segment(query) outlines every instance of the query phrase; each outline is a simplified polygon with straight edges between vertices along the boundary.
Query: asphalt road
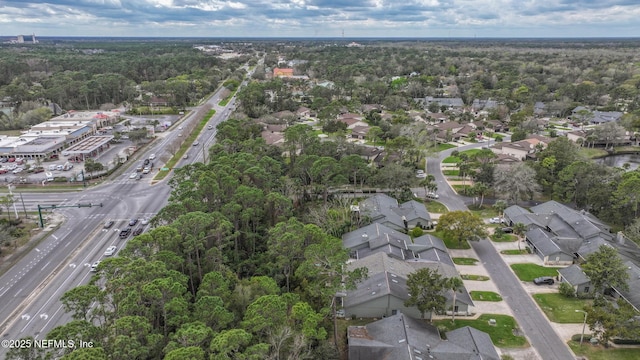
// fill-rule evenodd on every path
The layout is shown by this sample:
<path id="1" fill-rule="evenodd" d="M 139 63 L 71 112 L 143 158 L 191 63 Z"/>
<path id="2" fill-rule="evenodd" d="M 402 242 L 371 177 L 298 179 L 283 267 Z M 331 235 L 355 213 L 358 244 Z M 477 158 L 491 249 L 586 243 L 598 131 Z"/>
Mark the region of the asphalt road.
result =
<path id="1" fill-rule="evenodd" d="M 560 360 L 575 359 L 575 356 L 568 347 L 556 333 L 545 316 L 522 286 L 520 282 L 492 245 L 488 239 L 480 242 L 470 242 L 478 257 L 485 267 L 488 273 L 498 288 L 502 297 L 512 310 L 522 332 L 543 360 Z M 463 197 L 457 195 L 448 184 L 440 168 L 440 162 L 455 150 L 462 151 L 479 147 L 486 144 L 473 144 L 451 149 L 439 153 L 438 158 L 428 158 L 426 172 L 434 176 L 438 186 L 439 201 L 447 206 L 449 210 L 468 210 Z"/>
<path id="2" fill-rule="evenodd" d="M 130 218 L 150 218 L 165 206 L 171 190 L 166 181 L 151 185 L 151 175 L 138 180 L 128 178 L 138 162 L 139 158 L 127 164 L 130 168 L 121 175 L 98 186 L 81 192 L 49 193 L 23 193 L 24 209 L 21 201 L 16 203 L 18 212 L 37 210 L 37 205 L 53 205 L 102 204 L 102 207 L 79 208 L 73 207 L 52 210 L 65 216 L 67 221 L 0 277 L 0 340 L 16 340 L 29 336 L 42 340 L 50 330 L 71 320 L 70 316 L 63 309 L 59 299 L 69 289 L 87 283 L 91 276 L 90 267 L 92 263 L 103 258 L 107 247 L 115 245 L 119 250 L 125 246 L 128 239 L 119 239 L 118 230 L 127 227 Z M 203 106 L 209 106 L 218 110 L 208 124 L 215 126 L 229 116 L 235 104 L 235 97 L 224 107 L 218 106 L 222 92 L 218 90 Z M 157 158 L 170 157 L 166 145 L 174 139 L 179 131 L 172 131 L 151 145 L 145 152 L 142 159 L 154 153 Z M 201 148 L 214 143 L 215 131 L 204 129 L 198 139 L 200 143 L 198 155 L 181 161 L 179 165 L 203 160 L 204 154 Z M 109 229 L 102 229 L 105 220 L 114 220 L 115 224 Z M 0 346 L 0 358 L 5 358 L 8 349 Z M 190 115 L 181 121 L 200 121 Z M 143 226 L 139 223 L 134 228 Z"/>

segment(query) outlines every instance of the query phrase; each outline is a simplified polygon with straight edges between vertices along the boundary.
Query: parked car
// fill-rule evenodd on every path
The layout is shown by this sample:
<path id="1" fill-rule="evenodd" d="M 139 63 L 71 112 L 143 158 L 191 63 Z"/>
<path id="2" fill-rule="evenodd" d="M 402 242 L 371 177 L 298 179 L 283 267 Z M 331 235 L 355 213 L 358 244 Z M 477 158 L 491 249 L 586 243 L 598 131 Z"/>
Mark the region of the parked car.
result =
<path id="1" fill-rule="evenodd" d="M 33 172 L 36 173 L 40 173 L 45 171 L 46 170 L 42 167 L 37 167 L 33 169 Z"/>
<path id="2" fill-rule="evenodd" d="M 122 229 L 119 235 L 120 238 L 125 238 L 129 236 L 131 232 L 131 228 L 125 228 L 127 229 Z"/>
<path id="3" fill-rule="evenodd" d="M 495 218 L 492 218 L 488 221 L 492 224 L 498 224 L 502 223 L 502 218 L 498 217 L 493 217 Z"/>
<path id="4" fill-rule="evenodd" d="M 106 251 L 105 250 L 104 256 L 113 256 L 116 251 L 117 247 L 115 246 L 109 246 Z"/>
<path id="5" fill-rule="evenodd" d="M 553 285 L 554 283 L 555 282 L 553 277 L 545 276 L 544 277 L 540 277 L 536 278 L 533 280 L 534 284 L 539 285 Z"/>
<path id="6" fill-rule="evenodd" d="M 183 159 L 188 159 L 189 157 L 188 153 L 187 155 L 186 153 L 183 157 Z"/>
<path id="7" fill-rule="evenodd" d="M 508 234 L 513 233 L 513 228 L 509 227 L 505 227 L 501 228 L 502 229 L 500 230 L 504 233 Z"/>
<path id="8" fill-rule="evenodd" d="M 208 125 L 208 127 L 206 127 L 210 130 L 214 128 L 213 127 L 212 125 Z"/>
<path id="9" fill-rule="evenodd" d="M 131 220 L 130 218 L 129 225 L 130 226 L 135 226 L 137 224 L 138 220 L 139 219 L 133 218 Z"/>
<path id="10" fill-rule="evenodd" d="M 140 228 L 135 229 L 134 233 L 133 231 L 133 236 L 137 236 L 141 234 L 143 232 L 143 228 L 140 227 Z"/>
<path id="11" fill-rule="evenodd" d="M 424 170 L 417 170 L 416 173 L 416 177 L 419 178 L 426 178 L 427 176 L 427 175 Z"/>
<path id="12" fill-rule="evenodd" d="M 114 225 L 114 221 L 112 220 L 110 220 L 105 222 L 104 227 L 106 229 L 110 228 Z"/>
<path id="13" fill-rule="evenodd" d="M 427 199 L 428 198 L 435 199 L 439 199 L 439 195 L 433 192 L 430 192 L 426 194 Z"/>

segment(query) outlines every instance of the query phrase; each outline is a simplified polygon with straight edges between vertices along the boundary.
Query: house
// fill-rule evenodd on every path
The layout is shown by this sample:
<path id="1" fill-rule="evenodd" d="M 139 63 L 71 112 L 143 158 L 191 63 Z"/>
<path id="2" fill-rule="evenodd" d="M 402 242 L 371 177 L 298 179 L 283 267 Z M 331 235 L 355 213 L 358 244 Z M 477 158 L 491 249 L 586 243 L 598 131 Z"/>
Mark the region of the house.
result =
<path id="1" fill-rule="evenodd" d="M 274 68 L 273 71 L 273 77 L 293 77 L 294 73 L 294 70 L 291 68 Z"/>
<path id="2" fill-rule="evenodd" d="M 458 273 L 454 266 L 438 262 L 428 261 L 404 261 L 384 253 L 378 253 L 367 257 L 349 262 L 347 266 L 350 270 L 361 268 L 367 268 L 369 278 L 357 284 L 355 289 L 347 290 L 346 295 L 342 298 L 342 302 L 346 317 L 354 317 L 372 318 L 395 315 L 396 313 L 401 312 L 417 318 L 422 316 L 416 306 L 408 307 L 403 304 L 409 297 L 406 282 L 410 274 L 420 269 L 427 268 L 438 273 L 445 278 L 459 277 Z M 459 315 L 471 315 L 474 311 L 474 304 L 466 289 L 462 288 L 456 294 L 456 301 L 454 311 Z M 453 295 L 450 290 L 443 293 L 446 299 L 445 308 L 452 309 Z"/>
<path id="3" fill-rule="evenodd" d="M 296 112 L 296 114 L 298 118 L 298 120 L 303 120 L 310 117 L 311 115 L 311 109 L 310 109 L 306 107 L 300 107 Z"/>
<path id="4" fill-rule="evenodd" d="M 365 140 L 368 132 L 370 128 L 367 126 L 356 126 L 352 128 L 351 134 L 351 138 L 356 139 Z"/>
<path id="5" fill-rule="evenodd" d="M 564 205 L 552 200 L 533 207 L 529 211 L 519 206 L 515 205 L 505 209 L 504 214 L 505 222 L 511 226 L 517 223 L 522 223 L 529 229 L 525 236 L 525 240 L 532 250 L 541 257 L 546 264 L 569 264 L 573 261 L 578 261 L 598 250 L 600 245 L 610 244 L 614 237 L 609 231 L 609 227 L 587 212 L 574 210 Z M 573 260 L 569 261 L 570 256 Z"/>
<path id="6" fill-rule="evenodd" d="M 350 257 L 353 259 L 360 259 L 378 253 L 383 252 L 402 260 L 409 259 L 413 259 L 413 254 L 407 245 L 412 242 L 410 236 L 390 228 L 380 223 L 373 223 L 342 235 L 343 247 L 350 250 Z"/>
<path id="7" fill-rule="evenodd" d="M 490 110 L 496 109 L 499 105 L 497 101 L 489 99 L 485 100 L 479 99 L 474 99 L 471 107 L 472 111 L 476 117 L 479 116 L 487 116 Z"/>
<path id="8" fill-rule="evenodd" d="M 452 98 L 440 97 L 436 98 L 431 96 L 429 96 L 422 98 L 414 98 L 414 101 L 422 105 L 425 110 L 428 109 L 431 104 L 435 103 L 442 108 L 443 107 L 449 110 L 459 110 L 461 111 L 464 107 L 464 101 L 460 98 Z"/>
<path id="9" fill-rule="evenodd" d="M 544 148 L 551 141 L 544 137 L 536 135 L 530 135 L 526 139 L 509 143 L 502 143 L 496 144 L 491 148 L 494 153 L 499 154 L 503 154 L 512 156 L 516 158 L 524 160 L 528 157 L 532 157 L 538 147 Z"/>
<path id="10" fill-rule="evenodd" d="M 408 248 L 414 253 L 414 260 L 420 261 L 422 260 L 443 263 L 454 267 L 453 261 L 444 243 L 441 239 L 430 234 L 425 234 L 421 236 L 413 239 L 413 243 L 408 244 Z"/>
<path id="11" fill-rule="evenodd" d="M 640 267 L 635 263 L 631 261 L 627 261 L 623 264 L 625 264 L 629 278 L 627 282 L 628 290 L 622 290 L 613 288 L 614 294 L 613 292 L 614 297 L 621 297 L 631 305 L 636 311 L 640 311 Z"/>
<path id="12" fill-rule="evenodd" d="M 572 141 L 576 143 L 583 143 L 585 140 L 587 136 L 586 132 L 581 130 L 577 130 L 575 131 L 571 131 L 566 133 L 567 138 Z"/>
<path id="13" fill-rule="evenodd" d="M 418 226 L 425 228 L 431 227 L 431 218 L 424 204 L 414 201 L 410 201 L 398 206 L 397 200 L 385 194 L 377 194 L 360 202 L 358 209 L 362 216 L 366 216 L 373 222 L 379 223 L 396 230 L 401 231 Z"/>
<path id="14" fill-rule="evenodd" d="M 545 265 L 565 265 L 572 264 L 574 260 L 573 251 L 578 249 L 566 249 L 560 246 L 552 234 L 539 228 L 534 228 L 534 229 L 527 231 L 525 235 L 525 240 L 534 253 L 538 255 L 543 261 Z"/>
<path id="15" fill-rule="evenodd" d="M 351 326 L 347 329 L 348 357 L 351 360 L 393 359 L 394 360 L 419 360 L 424 359 L 441 360 L 499 360 L 500 357 L 488 334 L 479 330 L 466 326 L 446 333 L 443 339 L 437 327 L 402 313 L 398 313 L 394 315 L 363 326 Z"/>
<path id="16" fill-rule="evenodd" d="M 567 283 L 572 286 L 577 295 L 589 294 L 589 292 L 593 290 L 591 286 L 590 280 L 583 271 L 580 266 L 576 265 L 572 265 L 565 268 L 559 269 L 558 272 L 559 281 Z"/>

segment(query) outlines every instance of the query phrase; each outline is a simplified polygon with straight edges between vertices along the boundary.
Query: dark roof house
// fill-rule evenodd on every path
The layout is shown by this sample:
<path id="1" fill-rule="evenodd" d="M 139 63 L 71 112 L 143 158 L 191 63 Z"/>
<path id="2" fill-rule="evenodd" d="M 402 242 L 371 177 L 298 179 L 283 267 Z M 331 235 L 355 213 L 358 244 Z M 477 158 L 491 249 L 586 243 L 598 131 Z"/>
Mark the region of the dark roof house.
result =
<path id="1" fill-rule="evenodd" d="M 365 360 L 382 359 L 405 360 L 499 360 L 500 357 L 488 334 L 470 327 L 463 327 L 446 333 L 446 340 L 442 339 L 438 330 L 435 326 L 418 320 L 404 314 L 399 313 L 390 317 L 382 319 L 364 326 L 349 326 L 347 334 L 350 360 Z"/>

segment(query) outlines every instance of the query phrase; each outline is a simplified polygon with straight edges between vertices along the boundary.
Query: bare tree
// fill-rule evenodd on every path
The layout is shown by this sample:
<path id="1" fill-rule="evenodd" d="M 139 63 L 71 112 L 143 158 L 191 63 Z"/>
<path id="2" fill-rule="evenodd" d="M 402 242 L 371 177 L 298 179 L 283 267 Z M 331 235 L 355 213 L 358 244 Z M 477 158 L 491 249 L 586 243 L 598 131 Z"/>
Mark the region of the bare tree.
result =
<path id="1" fill-rule="evenodd" d="M 521 200 L 526 198 L 531 199 L 535 193 L 540 191 L 541 189 L 535 178 L 536 173 L 532 168 L 523 163 L 515 165 L 503 166 L 497 166 L 494 171 L 494 189 L 496 193 L 501 194 L 508 200 L 516 204 Z"/>

